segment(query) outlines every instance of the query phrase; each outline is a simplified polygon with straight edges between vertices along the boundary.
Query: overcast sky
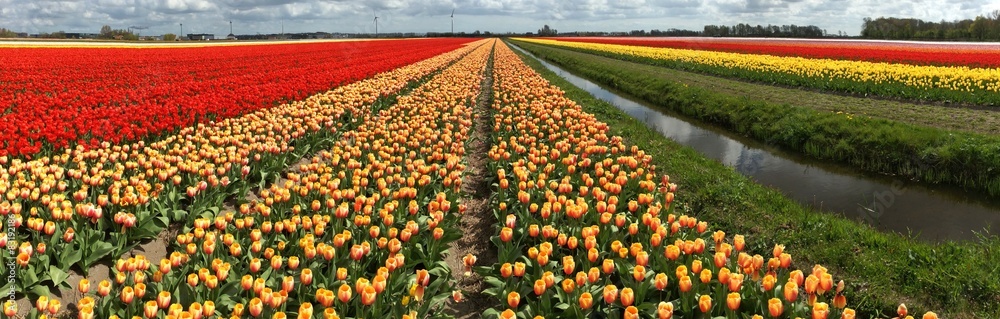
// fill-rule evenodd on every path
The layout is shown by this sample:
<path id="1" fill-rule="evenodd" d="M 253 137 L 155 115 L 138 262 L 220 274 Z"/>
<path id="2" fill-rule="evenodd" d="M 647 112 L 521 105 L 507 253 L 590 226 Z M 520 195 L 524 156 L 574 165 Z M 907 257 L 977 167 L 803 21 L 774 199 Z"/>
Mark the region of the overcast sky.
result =
<path id="1" fill-rule="evenodd" d="M 450 28 L 450 12 L 455 9 L 455 32 L 489 31 L 501 33 L 535 31 L 545 23 L 560 31 L 621 31 L 677 28 L 699 30 L 706 24 L 781 24 L 816 25 L 833 34 L 841 30 L 853 35 L 859 34 L 862 18 L 884 16 L 911 17 L 934 21 L 970 18 L 1000 9 L 1000 3 L 995 0 L 678 0 L 384 0 L 353 1 L 341 0 L 0 0 L 0 27 L 29 33 L 64 31 L 97 33 L 103 24 L 121 30 L 130 26 L 149 26 L 142 34 L 178 33 L 183 22 L 184 33 L 201 33 L 228 34 L 231 19 L 236 34 L 275 33 L 284 32 L 374 32 L 373 13 L 379 16 L 379 32 L 448 32 Z"/>

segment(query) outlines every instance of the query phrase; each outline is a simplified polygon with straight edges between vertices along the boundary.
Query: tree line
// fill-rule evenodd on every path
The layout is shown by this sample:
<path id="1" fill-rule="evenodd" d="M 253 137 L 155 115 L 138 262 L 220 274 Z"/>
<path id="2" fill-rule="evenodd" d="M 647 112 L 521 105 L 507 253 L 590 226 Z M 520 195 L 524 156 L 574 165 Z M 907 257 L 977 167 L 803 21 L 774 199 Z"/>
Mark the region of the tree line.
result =
<path id="1" fill-rule="evenodd" d="M 707 25 L 700 31 L 671 28 L 666 30 L 653 29 L 649 31 L 643 30 L 634 30 L 627 32 L 580 32 L 558 33 L 558 35 L 567 36 L 634 36 L 638 37 L 647 36 L 660 37 L 664 36 L 679 37 L 696 37 L 700 36 L 709 37 L 785 37 L 808 38 L 833 37 L 847 37 L 846 33 L 839 31 L 834 34 L 828 34 L 826 30 L 814 25 L 803 26 L 793 25 L 770 25 L 764 26 L 742 23 L 731 26 L 721 25 Z M 538 36 L 555 36 L 558 32 L 546 25 L 538 31 Z"/>
<path id="2" fill-rule="evenodd" d="M 717 37 L 784 37 L 807 38 L 816 38 L 829 36 L 824 29 L 814 25 L 803 26 L 793 25 L 770 25 L 765 26 L 759 25 L 754 26 L 743 23 L 730 26 L 720 25 L 706 25 L 702 32 L 702 36 Z"/>
<path id="3" fill-rule="evenodd" d="M 989 14 L 978 16 L 974 19 L 969 19 L 950 21 L 930 22 L 912 18 L 880 17 L 876 19 L 864 18 L 861 34 L 862 38 L 904 40 L 961 40 L 984 41 L 995 41 L 1000 40 L 1000 10 L 995 10 Z"/>

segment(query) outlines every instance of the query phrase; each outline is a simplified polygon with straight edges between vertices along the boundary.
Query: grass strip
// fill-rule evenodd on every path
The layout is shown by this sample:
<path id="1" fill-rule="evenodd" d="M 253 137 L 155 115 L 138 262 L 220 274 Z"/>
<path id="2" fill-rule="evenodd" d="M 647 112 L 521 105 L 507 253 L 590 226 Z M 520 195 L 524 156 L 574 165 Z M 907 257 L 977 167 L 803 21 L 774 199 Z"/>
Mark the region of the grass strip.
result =
<path id="1" fill-rule="evenodd" d="M 754 239 L 746 245 L 751 252 L 766 253 L 777 243 L 785 244 L 796 259 L 795 264 L 798 269 L 820 263 L 830 268 L 834 275 L 847 281 L 849 303 L 857 307 L 859 318 L 876 317 L 894 317 L 898 302 L 905 302 L 913 314 L 931 310 L 950 318 L 995 318 L 1000 311 L 1000 282 L 992 275 L 1000 272 L 1000 240 L 984 239 L 980 242 L 927 244 L 895 234 L 880 232 L 868 226 L 830 214 L 821 213 L 805 207 L 782 195 L 779 191 L 762 186 L 729 168 L 665 137 L 613 106 L 572 85 L 531 58 L 522 55 L 523 60 L 546 79 L 566 91 L 566 95 L 612 128 L 610 134 L 620 136 L 651 154 L 655 164 L 681 186 L 675 204 L 681 210 L 717 226 Z"/>
<path id="2" fill-rule="evenodd" d="M 700 120 L 720 125 L 731 131 L 819 159 L 845 163 L 866 171 L 893 176 L 900 176 L 930 183 L 946 183 L 996 196 L 1000 194 L 1000 137 L 996 136 L 951 131 L 876 118 L 857 117 L 784 104 L 771 103 L 745 97 L 734 96 L 699 87 L 686 86 L 666 75 L 657 73 L 658 67 L 643 65 L 623 65 L 612 59 L 517 41 L 518 45 L 543 58 L 604 85 L 608 85 L 654 104 Z"/>

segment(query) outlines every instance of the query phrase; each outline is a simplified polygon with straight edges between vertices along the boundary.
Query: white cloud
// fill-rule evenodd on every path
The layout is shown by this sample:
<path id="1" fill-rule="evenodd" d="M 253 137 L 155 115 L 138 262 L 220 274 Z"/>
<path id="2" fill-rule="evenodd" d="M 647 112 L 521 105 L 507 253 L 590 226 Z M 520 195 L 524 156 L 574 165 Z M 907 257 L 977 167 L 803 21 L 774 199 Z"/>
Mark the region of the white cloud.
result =
<path id="1" fill-rule="evenodd" d="M 1000 5 L 990 0 L 912 0 L 896 1 L 874 0 L 559 0 L 373 0 L 359 1 L 337 0 L 36 0 L 30 1 L 0 0 L 0 27 L 27 32 L 97 32 L 105 23 L 119 29 L 134 25 L 149 25 L 146 35 L 179 31 L 179 24 L 183 23 L 185 32 L 228 33 L 228 21 L 232 20 L 236 33 L 244 34 L 280 32 L 282 23 L 286 32 L 370 32 L 374 30 L 372 14 L 378 12 L 380 32 L 444 32 L 450 29 L 450 12 L 455 9 L 455 31 L 525 32 L 536 30 L 545 23 L 561 31 L 618 31 L 678 28 L 700 30 L 705 24 L 813 24 L 832 32 L 840 30 L 857 35 L 863 18 L 884 16 L 911 17 L 934 21 L 970 18 L 1000 9 Z"/>

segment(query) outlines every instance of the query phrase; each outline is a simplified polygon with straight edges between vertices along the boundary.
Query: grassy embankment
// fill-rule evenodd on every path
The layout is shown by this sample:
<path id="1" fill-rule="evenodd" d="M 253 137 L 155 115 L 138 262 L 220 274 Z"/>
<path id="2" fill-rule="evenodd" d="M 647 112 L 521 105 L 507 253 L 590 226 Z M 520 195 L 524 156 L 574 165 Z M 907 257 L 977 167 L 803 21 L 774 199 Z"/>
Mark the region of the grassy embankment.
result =
<path id="1" fill-rule="evenodd" d="M 775 190 L 758 185 L 746 177 L 719 163 L 702 156 L 694 150 L 671 141 L 615 107 L 574 86 L 543 67 L 533 59 L 522 56 L 526 62 L 552 83 L 564 89 L 569 97 L 611 126 L 611 134 L 620 136 L 650 153 L 660 170 L 669 174 L 680 186 L 675 209 L 696 216 L 729 233 L 746 234 L 751 252 L 767 255 L 774 244 L 785 244 L 794 256 L 796 267 L 810 269 L 813 264 L 822 264 L 848 283 L 849 304 L 859 310 L 859 318 L 894 316 L 897 303 L 905 302 L 913 314 L 931 310 L 950 318 L 988 318 L 1000 313 L 1000 284 L 994 276 L 1000 272 L 1000 241 L 994 239 L 979 243 L 954 243 L 928 244 L 894 234 L 882 233 L 870 227 L 831 214 L 819 213 L 798 204 Z"/>
<path id="2" fill-rule="evenodd" d="M 1000 117 L 1000 113 L 984 110 L 948 108 L 929 105 L 904 107 L 905 103 L 840 96 L 728 80 L 541 45 L 517 42 L 522 47 L 541 57 L 602 84 L 610 86 L 654 104 L 700 120 L 720 125 L 734 132 L 818 159 L 843 163 L 870 172 L 919 180 L 930 183 L 946 183 L 1000 197 L 1000 136 L 992 134 Z M 830 112 L 839 109 L 838 105 L 843 106 L 847 113 Z M 927 125 L 938 121 L 940 125 Z"/>

